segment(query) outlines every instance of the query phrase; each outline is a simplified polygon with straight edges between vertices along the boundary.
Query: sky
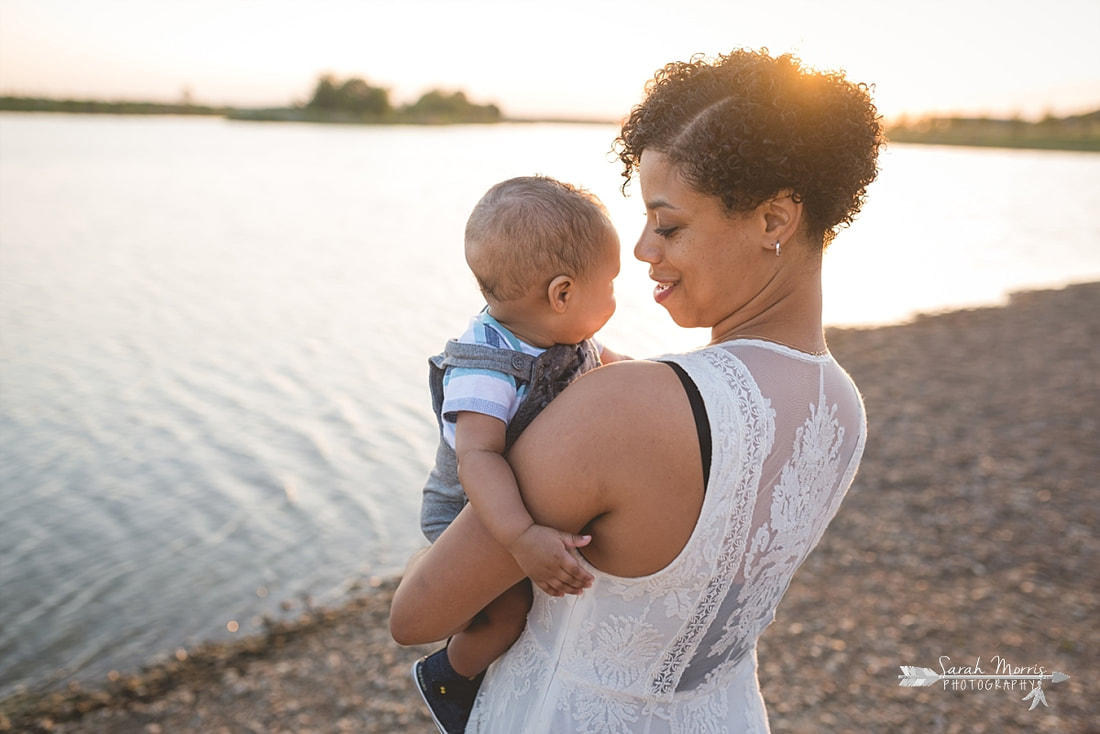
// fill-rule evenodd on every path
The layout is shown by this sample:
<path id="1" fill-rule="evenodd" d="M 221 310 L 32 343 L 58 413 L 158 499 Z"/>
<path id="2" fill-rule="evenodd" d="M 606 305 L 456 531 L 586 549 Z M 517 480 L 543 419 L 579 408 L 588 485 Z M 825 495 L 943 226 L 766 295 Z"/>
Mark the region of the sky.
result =
<path id="1" fill-rule="evenodd" d="M 177 102 L 187 94 L 197 104 L 280 107 L 308 100 L 321 73 L 356 76 L 389 90 L 393 104 L 411 103 L 428 89 L 462 90 L 476 103 L 496 103 L 511 117 L 572 117 L 618 120 L 640 99 L 646 81 L 662 65 L 700 53 L 712 56 L 740 47 L 795 53 L 811 67 L 845 71 L 852 80 L 873 84 L 879 111 L 889 119 L 928 114 L 1039 118 L 1046 114 L 1065 115 L 1100 109 L 1100 2 L 1094 0 L 759 0 L 276 0 L 0 0 L 0 94 Z"/>

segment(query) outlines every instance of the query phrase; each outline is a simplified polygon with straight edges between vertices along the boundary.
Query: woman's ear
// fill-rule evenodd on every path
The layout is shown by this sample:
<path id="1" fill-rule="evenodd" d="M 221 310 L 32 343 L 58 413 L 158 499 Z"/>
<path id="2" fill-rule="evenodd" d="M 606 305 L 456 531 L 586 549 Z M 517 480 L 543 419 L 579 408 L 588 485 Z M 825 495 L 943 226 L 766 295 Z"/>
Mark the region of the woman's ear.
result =
<path id="1" fill-rule="evenodd" d="M 549 284 L 547 288 L 547 295 L 549 304 L 552 310 L 556 314 L 561 314 L 565 312 L 571 299 L 574 282 L 570 276 L 564 275 L 557 275 Z"/>
<path id="2" fill-rule="evenodd" d="M 787 189 L 780 191 L 776 196 L 760 205 L 763 215 L 766 241 L 765 245 L 770 249 L 774 249 L 776 242 L 786 242 L 795 234 L 801 221 L 803 206 L 802 202 L 795 199 L 793 190 Z"/>

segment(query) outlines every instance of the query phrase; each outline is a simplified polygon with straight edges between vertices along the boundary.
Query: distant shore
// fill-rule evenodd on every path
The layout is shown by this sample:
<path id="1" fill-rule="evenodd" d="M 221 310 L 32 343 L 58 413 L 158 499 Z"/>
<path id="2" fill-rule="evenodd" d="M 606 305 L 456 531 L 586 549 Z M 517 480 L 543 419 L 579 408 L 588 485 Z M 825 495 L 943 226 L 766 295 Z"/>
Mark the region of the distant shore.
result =
<path id="1" fill-rule="evenodd" d="M 1009 731 L 1095 732 L 1100 716 L 1100 628 L 1095 622 L 1100 603 L 1100 513 L 1100 319 L 1100 282 L 1014 295 L 1008 305 L 921 317 L 908 324 L 870 329 L 829 330 L 829 347 L 861 387 L 868 410 L 869 436 L 866 453 L 854 486 L 818 549 L 800 570 L 759 646 L 760 677 L 774 734 L 833 732 L 949 733 Z M 262 635 L 178 652 L 169 662 L 54 692 L 26 694 L 0 702 L 0 732 L 151 734 L 242 732 L 428 732 L 432 727 L 407 675 L 412 661 L 434 647 L 399 648 L 388 636 L 388 609 L 396 579 L 371 579 L 332 609 L 303 609 L 297 621 L 273 625 Z M 994 658 L 1069 674 L 1070 680 L 1043 687 L 1047 704 L 1030 711 L 1023 691 L 899 687 L 899 665 L 940 668 L 943 655 L 954 665 L 996 665 Z"/>
<path id="2" fill-rule="evenodd" d="M 892 142 L 922 144 L 1053 150 L 1067 150 L 1083 152 L 1100 152 L 1100 111 L 1063 118 L 1047 118 L 1037 122 L 1029 122 L 1017 119 L 964 118 L 952 117 L 923 119 L 913 122 L 902 121 L 888 126 L 887 135 Z"/>
<path id="3" fill-rule="evenodd" d="M 619 124 L 617 120 L 575 117 L 512 117 L 501 114 L 498 118 L 487 119 L 478 107 L 465 116 L 459 113 L 436 116 L 401 114 L 385 117 L 336 111 L 323 111 L 302 106 L 259 108 L 128 101 L 62 100 L 45 98 L 4 96 L 0 98 L 0 111 L 17 112 L 46 112 L 76 114 L 215 116 L 238 121 L 360 125 L 424 125 L 534 123 L 572 124 Z M 912 122 L 901 121 L 887 125 L 887 139 L 896 143 L 1090 152 L 1100 152 L 1100 111 L 1063 118 L 1050 118 L 1037 122 L 980 118 L 931 118 Z"/>
<path id="4" fill-rule="evenodd" d="M 0 112 L 24 112 L 101 115 L 222 117 L 235 121 L 312 123 L 321 124 L 379 126 L 386 125 L 516 124 L 596 124 L 617 125 L 618 120 L 578 117 L 503 117 L 487 120 L 484 115 L 451 115 L 436 117 L 394 114 L 385 117 L 336 111 L 323 111 L 300 107 L 247 108 L 187 104 L 127 101 L 77 100 L 63 100 L 27 97 L 0 97 Z"/>

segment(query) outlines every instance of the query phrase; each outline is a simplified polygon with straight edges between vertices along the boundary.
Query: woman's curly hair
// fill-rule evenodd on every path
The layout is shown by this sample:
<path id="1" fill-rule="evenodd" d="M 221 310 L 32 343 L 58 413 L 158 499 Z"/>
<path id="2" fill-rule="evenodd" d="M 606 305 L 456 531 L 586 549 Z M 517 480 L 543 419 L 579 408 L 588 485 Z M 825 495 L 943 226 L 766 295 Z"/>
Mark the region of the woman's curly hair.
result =
<path id="1" fill-rule="evenodd" d="M 811 71 L 789 54 L 773 58 L 763 51 L 738 50 L 712 61 L 696 54 L 690 61 L 667 64 L 647 85 L 645 99 L 633 109 L 613 147 L 624 166 L 624 190 L 638 168 L 642 152 L 649 147 L 669 156 L 696 191 L 720 198 L 729 212 L 746 212 L 789 188 L 802 203 L 809 232 L 827 245 L 841 227 L 849 225 L 864 201 L 866 189 L 876 176 L 878 151 L 883 142 L 882 126 L 867 85 L 849 82 L 842 74 Z"/>

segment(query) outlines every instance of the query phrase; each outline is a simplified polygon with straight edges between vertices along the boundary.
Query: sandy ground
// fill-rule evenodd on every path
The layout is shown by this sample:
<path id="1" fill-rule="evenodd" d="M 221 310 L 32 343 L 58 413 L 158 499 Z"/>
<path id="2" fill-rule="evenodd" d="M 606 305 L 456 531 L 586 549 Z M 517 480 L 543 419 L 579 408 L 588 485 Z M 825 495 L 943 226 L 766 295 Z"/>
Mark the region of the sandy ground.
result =
<path id="1" fill-rule="evenodd" d="M 818 549 L 801 569 L 759 647 L 760 676 L 774 732 L 1100 732 L 1100 377 L 1100 283 L 1018 295 L 1007 307 L 941 314 L 896 327 L 830 331 L 829 346 L 861 386 L 869 412 L 870 438 L 857 481 Z M 394 580 L 375 580 L 362 585 L 340 608 L 304 611 L 300 619 L 231 645 L 212 645 L 179 654 L 171 663 L 102 681 L 102 686 L 0 701 L 0 731 L 144 733 L 207 732 L 431 732 L 433 728 L 407 676 L 412 661 L 431 648 L 402 648 L 390 641 L 386 621 Z M 971 690 L 898 686 L 901 664 L 939 669 L 945 666 L 974 666 L 995 674 L 998 663 L 1068 673 L 1070 680 L 1042 685 L 1046 703 L 1030 711 L 1025 689 Z"/>

